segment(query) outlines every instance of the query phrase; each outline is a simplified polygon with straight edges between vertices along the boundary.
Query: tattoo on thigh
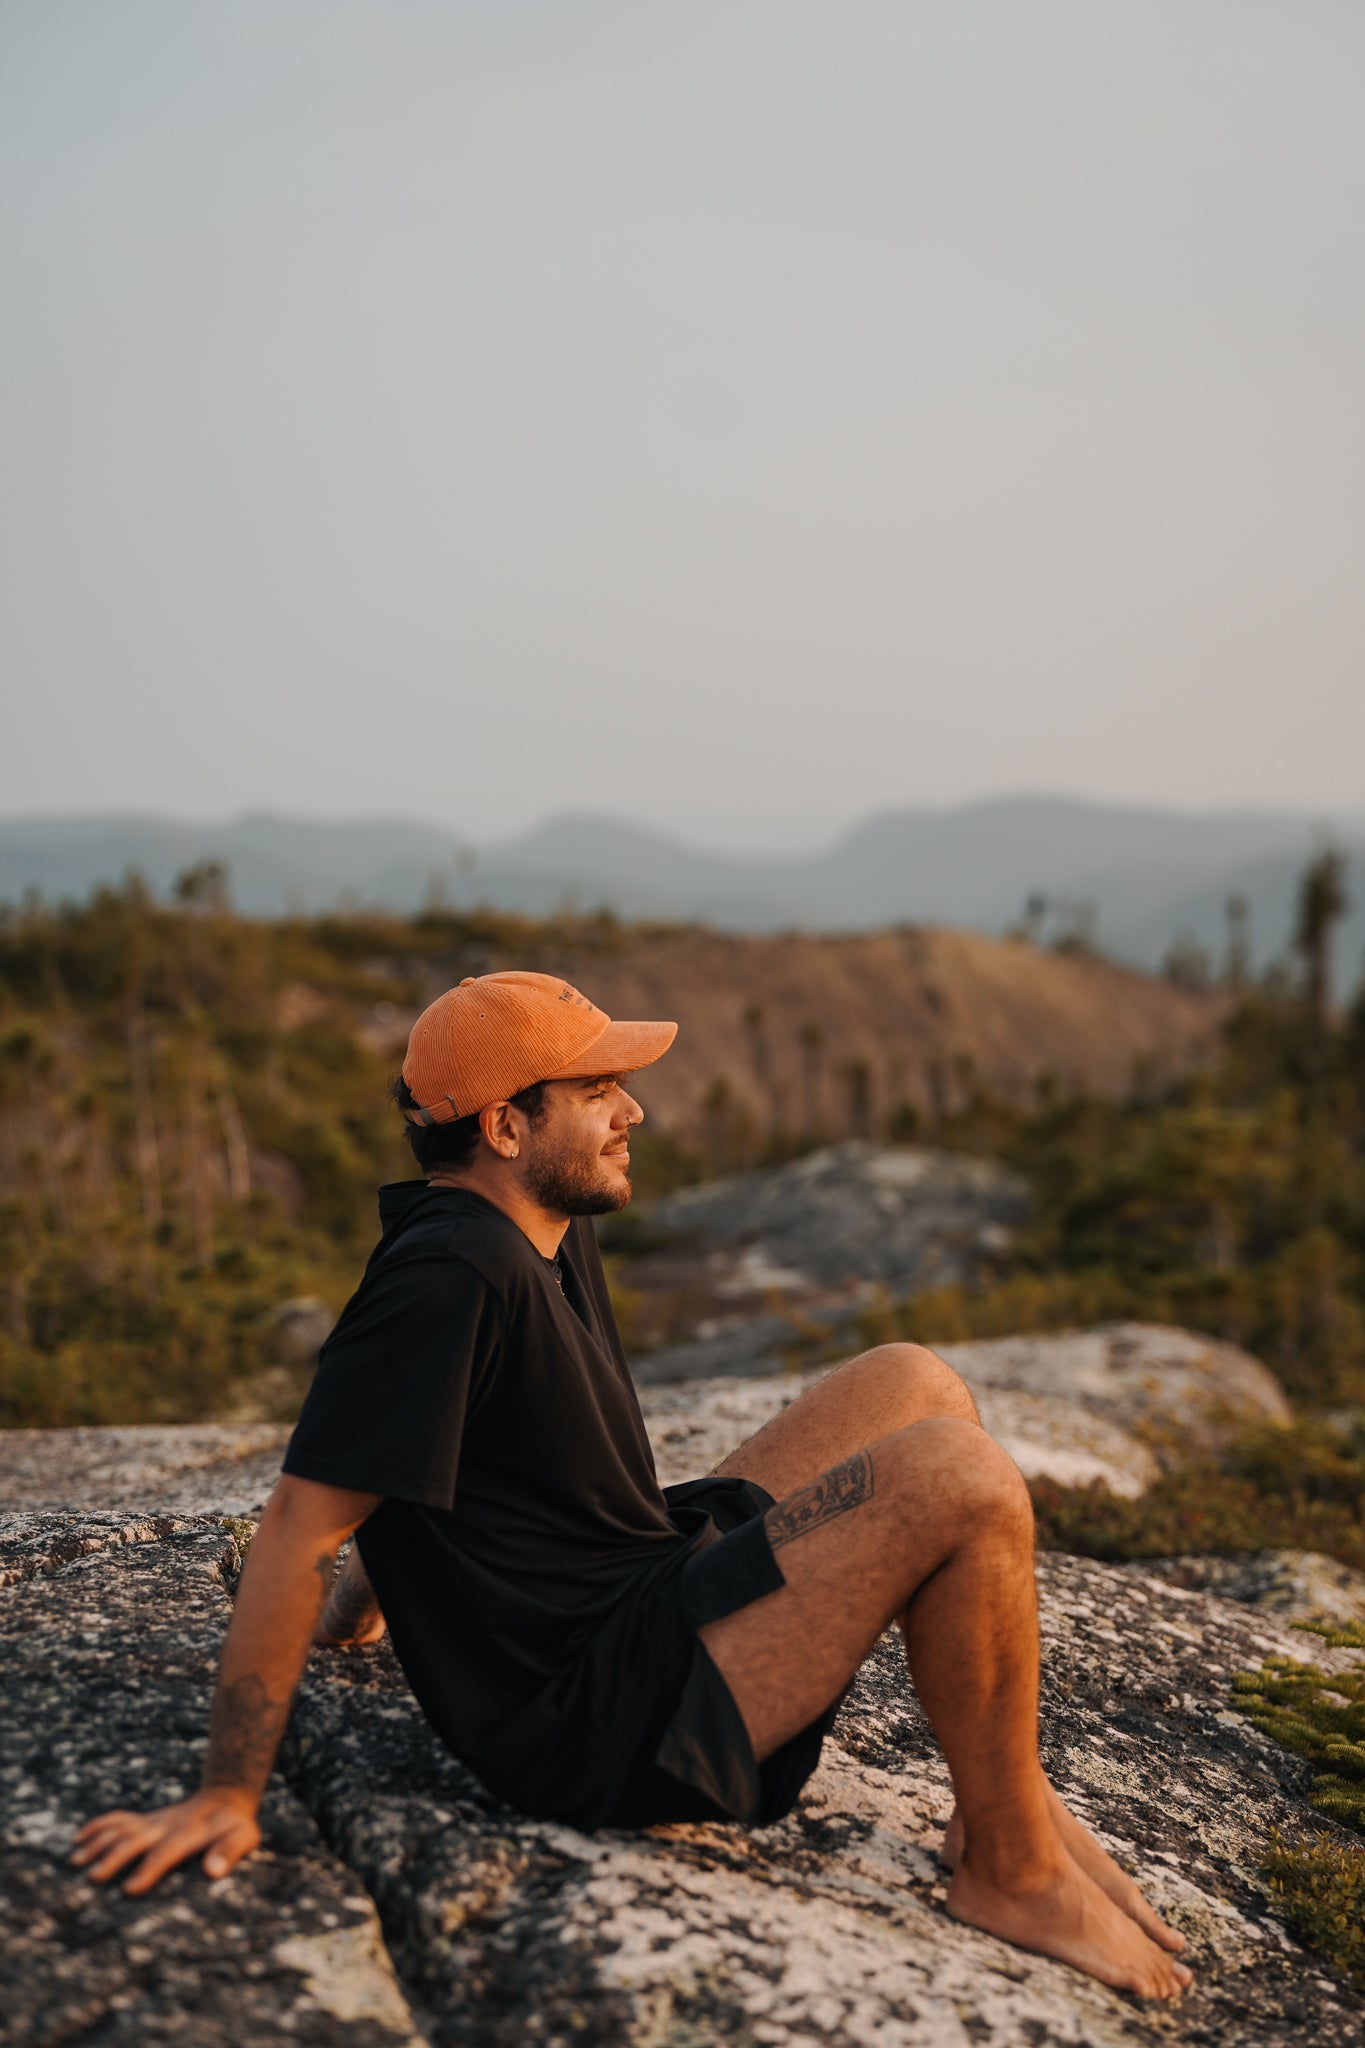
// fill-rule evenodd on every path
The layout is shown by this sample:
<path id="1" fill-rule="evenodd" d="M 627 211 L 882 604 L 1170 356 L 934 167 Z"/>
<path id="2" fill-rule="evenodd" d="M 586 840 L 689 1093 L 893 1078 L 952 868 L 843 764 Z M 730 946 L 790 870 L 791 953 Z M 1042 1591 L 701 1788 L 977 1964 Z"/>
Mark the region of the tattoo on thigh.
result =
<path id="1" fill-rule="evenodd" d="M 874 1491 L 873 1461 L 868 1451 L 859 1451 L 833 1468 L 814 1482 L 800 1489 L 770 1510 L 766 1519 L 770 1544 L 775 1549 L 870 1499 Z"/>

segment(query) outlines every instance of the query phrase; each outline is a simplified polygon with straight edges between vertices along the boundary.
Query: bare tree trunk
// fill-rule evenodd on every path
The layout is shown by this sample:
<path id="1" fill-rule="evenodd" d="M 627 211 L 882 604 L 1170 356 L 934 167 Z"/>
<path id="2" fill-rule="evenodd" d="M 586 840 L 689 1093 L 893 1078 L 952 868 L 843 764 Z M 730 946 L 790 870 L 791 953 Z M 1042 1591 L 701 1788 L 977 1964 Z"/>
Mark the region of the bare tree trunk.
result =
<path id="1" fill-rule="evenodd" d="M 847 1093 L 848 1128 L 850 1136 L 861 1139 L 871 1138 L 872 1132 L 871 1068 L 866 1059 L 856 1058 L 844 1064 L 839 1073 Z"/>
<path id="2" fill-rule="evenodd" d="M 210 1161 L 206 1141 L 204 1107 L 204 1063 L 201 1052 L 197 1047 L 188 1072 L 186 1130 L 189 1190 L 196 1262 L 201 1268 L 210 1265 L 213 1255 L 213 1211 Z"/>
<path id="3" fill-rule="evenodd" d="M 813 1022 L 800 1027 L 798 1036 L 802 1050 L 803 1112 L 803 1136 L 814 1137 L 820 1129 L 824 1034 L 821 1027 Z"/>
<path id="4" fill-rule="evenodd" d="M 161 1164 L 145 1017 L 140 1008 L 130 1005 L 127 1022 L 129 1065 L 135 1124 L 135 1160 L 140 1183 L 143 1214 L 150 1228 L 154 1230 L 160 1225 L 163 1213 L 163 1194 Z"/>
<path id="5" fill-rule="evenodd" d="M 228 1081 L 224 1077 L 215 1091 L 215 1106 L 223 1133 L 227 1163 L 229 1195 L 233 1203 L 244 1203 L 249 1200 L 251 1192 L 250 1152 L 246 1134 L 235 1096 Z"/>

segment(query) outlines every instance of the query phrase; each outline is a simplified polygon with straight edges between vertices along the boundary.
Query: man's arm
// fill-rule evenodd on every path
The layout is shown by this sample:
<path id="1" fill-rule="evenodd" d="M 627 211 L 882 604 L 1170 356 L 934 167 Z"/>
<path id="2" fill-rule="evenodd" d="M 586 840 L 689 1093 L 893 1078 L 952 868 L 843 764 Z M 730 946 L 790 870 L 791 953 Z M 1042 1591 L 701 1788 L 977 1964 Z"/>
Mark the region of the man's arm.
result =
<path id="1" fill-rule="evenodd" d="M 386 1622 L 360 1556 L 358 1545 L 353 1545 L 337 1576 L 319 1619 L 313 1640 L 316 1645 L 327 1647 L 357 1647 L 371 1645 L 381 1640 L 386 1631 Z"/>
<path id="2" fill-rule="evenodd" d="M 116 1811 L 94 1818 L 77 1832 L 72 1860 L 102 1883 L 135 1865 L 122 1888 L 131 1895 L 146 1892 L 170 1869 L 201 1851 L 206 1874 L 221 1878 L 260 1842 L 256 1816 L 319 1616 L 331 1589 L 337 1548 L 377 1506 L 379 1497 L 284 1475 L 275 1488 L 249 1551 L 221 1660 L 200 1790 L 184 1800 L 144 1815 Z"/>

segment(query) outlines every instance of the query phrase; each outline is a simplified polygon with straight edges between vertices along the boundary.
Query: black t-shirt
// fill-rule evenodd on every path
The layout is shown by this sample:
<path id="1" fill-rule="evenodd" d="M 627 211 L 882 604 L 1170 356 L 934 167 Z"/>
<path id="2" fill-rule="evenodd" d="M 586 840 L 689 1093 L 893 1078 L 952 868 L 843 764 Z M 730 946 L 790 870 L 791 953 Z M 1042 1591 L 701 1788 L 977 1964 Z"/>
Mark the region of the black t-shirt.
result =
<path id="1" fill-rule="evenodd" d="M 665 1611 L 667 1591 L 709 1527 L 704 1513 L 667 1508 L 620 1342 L 591 1222 L 574 1218 L 555 1261 L 545 1260 L 510 1218 L 474 1192 L 405 1182 L 379 1191 L 383 1236 L 328 1342 L 283 1461 L 285 1473 L 384 1497 L 357 1540 L 417 1701 L 448 1745 L 494 1787 L 523 1808 L 587 1820 L 603 1808 L 655 1719 L 661 1681 L 681 1683 L 673 1617 Z"/>

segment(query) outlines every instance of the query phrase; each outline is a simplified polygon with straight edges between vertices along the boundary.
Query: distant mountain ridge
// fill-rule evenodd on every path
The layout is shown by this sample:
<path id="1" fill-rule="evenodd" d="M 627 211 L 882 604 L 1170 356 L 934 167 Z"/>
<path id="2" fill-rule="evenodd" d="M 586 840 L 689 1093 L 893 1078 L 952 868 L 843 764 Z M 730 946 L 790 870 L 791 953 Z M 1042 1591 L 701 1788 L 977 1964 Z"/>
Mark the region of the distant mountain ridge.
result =
<path id="1" fill-rule="evenodd" d="M 1200 813 L 1042 797 L 997 798 L 940 810 L 908 809 L 872 815 L 823 852 L 780 857 L 715 854 L 638 824 L 601 816 L 564 814 L 508 842 L 476 848 L 450 830 L 398 818 L 321 823 L 258 811 L 224 823 L 194 823 L 143 815 L 0 820 L 0 901 L 16 902 L 32 887 L 49 899 L 78 898 L 136 868 L 160 894 L 188 864 L 214 858 L 229 865 L 234 902 L 251 914 L 311 913 L 365 903 L 408 913 L 433 900 L 548 914 L 569 900 L 585 910 L 607 904 L 624 917 L 698 920 L 732 931 L 872 929 L 898 923 L 934 923 L 998 933 L 1021 923 L 1028 897 L 1047 899 L 1039 929 L 1054 936 L 1090 906 L 1097 942 L 1117 957 L 1154 968 L 1174 939 L 1185 938 L 1222 956 L 1228 896 L 1246 896 L 1254 958 L 1262 966 L 1289 943 L 1297 878 L 1328 830 L 1354 867 L 1353 908 L 1339 935 L 1340 970 L 1354 981 L 1365 945 L 1365 815 L 1325 821 L 1302 814 L 1253 811 Z"/>

